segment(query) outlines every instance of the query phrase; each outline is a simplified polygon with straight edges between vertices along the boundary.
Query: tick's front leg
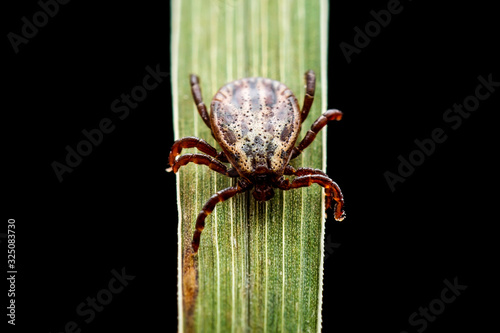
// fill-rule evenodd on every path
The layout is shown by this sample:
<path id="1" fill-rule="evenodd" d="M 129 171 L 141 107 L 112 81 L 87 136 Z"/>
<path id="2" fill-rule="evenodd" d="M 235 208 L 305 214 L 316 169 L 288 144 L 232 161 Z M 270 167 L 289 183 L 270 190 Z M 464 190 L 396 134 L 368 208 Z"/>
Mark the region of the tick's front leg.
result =
<path id="1" fill-rule="evenodd" d="M 182 149 L 187 148 L 195 148 L 208 155 L 215 158 L 220 161 L 227 162 L 227 158 L 223 152 L 217 152 L 217 150 L 204 140 L 200 138 L 194 137 L 184 137 L 174 142 L 171 149 L 169 156 L 169 163 L 172 168 L 176 162 L 176 157 L 181 153 Z"/>
<path id="2" fill-rule="evenodd" d="M 301 175 L 292 180 L 292 182 L 284 178 L 279 182 L 277 187 L 283 190 L 288 190 L 303 187 L 307 187 L 315 183 L 325 188 L 326 201 L 325 204 L 325 209 L 330 208 L 333 199 L 336 203 L 334 207 L 334 216 L 337 221 L 341 221 L 345 218 L 345 214 L 343 210 L 344 201 L 342 193 L 339 187 L 336 183 L 320 170 L 315 169 L 301 170 L 300 168 L 296 171 L 302 170 L 300 171 Z"/>
<path id="3" fill-rule="evenodd" d="M 297 147 L 294 148 L 292 154 L 291 159 L 295 158 L 301 154 L 303 150 L 309 146 L 315 139 L 317 134 L 329 121 L 336 120 L 338 121 L 342 119 L 342 112 L 336 109 L 332 109 L 327 111 L 322 115 L 312 124 L 311 129 L 307 132 L 305 136 L 302 140 Z"/>
<path id="4" fill-rule="evenodd" d="M 239 175 L 235 168 L 232 168 L 228 170 L 226 166 L 214 158 L 212 157 L 201 154 L 185 154 L 176 160 L 173 166 L 172 166 L 165 171 L 169 172 L 172 171 L 176 173 L 180 167 L 190 163 L 205 165 L 209 167 L 212 170 L 229 177 L 238 177 Z"/>
<path id="5" fill-rule="evenodd" d="M 194 253 L 197 252 L 200 244 L 200 240 L 201 234 L 205 226 L 205 220 L 208 215 L 212 213 L 217 203 L 219 203 L 229 199 L 237 194 L 251 189 L 252 185 L 243 181 L 239 181 L 235 187 L 230 187 L 222 190 L 213 195 L 205 204 L 197 218 L 195 227 L 195 231 L 193 237 L 192 245 Z"/>
<path id="6" fill-rule="evenodd" d="M 322 175 L 328 177 L 328 175 L 321 170 L 319 169 L 310 168 L 306 167 L 302 167 L 297 169 L 293 168 L 291 165 L 287 165 L 284 170 L 284 174 L 287 175 L 291 175 L 300 176 L 304 175 L 317 174 Z"/>

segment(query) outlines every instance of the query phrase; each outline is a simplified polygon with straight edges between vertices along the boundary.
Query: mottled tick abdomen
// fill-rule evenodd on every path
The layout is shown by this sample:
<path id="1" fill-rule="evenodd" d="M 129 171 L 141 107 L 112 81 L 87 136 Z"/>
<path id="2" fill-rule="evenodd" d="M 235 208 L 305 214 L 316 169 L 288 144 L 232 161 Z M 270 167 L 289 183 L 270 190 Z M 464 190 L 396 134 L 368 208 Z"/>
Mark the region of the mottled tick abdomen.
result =
<path id="1" fill-rule="evenodd" d="M 257 77 L 243 79 L 231 82 L 223 86 L 212 99 L 210 118 L 214 135 L 216 139 L 220 144 L 227 157 L 238 170 L 242 176 L 248 176 L 252 174 L 267 173 L 283 174 L 283 170 L 288 163 L 300 130 L 301 119 L 299 106 L 296 98 L 287 86 L 277 81 L 266 78 Z"/>

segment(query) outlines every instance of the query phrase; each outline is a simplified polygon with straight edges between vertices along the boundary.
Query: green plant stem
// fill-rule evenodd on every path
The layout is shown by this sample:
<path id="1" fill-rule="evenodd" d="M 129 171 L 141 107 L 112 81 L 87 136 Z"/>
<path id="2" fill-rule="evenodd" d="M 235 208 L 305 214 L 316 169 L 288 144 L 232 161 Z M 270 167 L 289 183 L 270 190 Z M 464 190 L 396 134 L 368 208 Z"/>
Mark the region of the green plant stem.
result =
<path id="1" fill-rule="evenodd" d="M 241 194 L 217 206 L 213 213 L 207 218 L 198 253 L 193 255 L 191 244 L 196 218 L 203 205 L 216 191 L 234 185 L 235 181 L 214 172 L 204 166 L 191 164 L 181 168 L 177 176 L 179 235 L 179 331 L 216 332 L 236 332 L 259 331 L 277 332 L 292 331 L 297 332 L 320 331 L 321 318 L 324 222 L 324 200 L 321 189 L 318 185 L 285 192 L 277 190 L 274 198 L 267 202 L 256 202 L 249 193 Z M 317 77 L 315 101 L 308 118 L 302 126 L 301 138 L 326 107 L 326 64 L 328 5 L 327 0 L 261 1 L 240 1 L 173 0 L 172 5 L 172 84 L 175 137 L 196 136 L 204 139 L 219 150 L 220 148 L 199 116 L 190 93 L 189 74 L 199 74 L 205 104 L 209 107 L 213 95 L 225 83 L 241 78 L 255 76 L 268 77 L 285 83 L 295 94 L 301 106 L 304 95 L 304 72 L 313 68 Z M 325 170 L 325 140 L 326 130 L 291 164 L 295 167 L 306 166 Z"/>

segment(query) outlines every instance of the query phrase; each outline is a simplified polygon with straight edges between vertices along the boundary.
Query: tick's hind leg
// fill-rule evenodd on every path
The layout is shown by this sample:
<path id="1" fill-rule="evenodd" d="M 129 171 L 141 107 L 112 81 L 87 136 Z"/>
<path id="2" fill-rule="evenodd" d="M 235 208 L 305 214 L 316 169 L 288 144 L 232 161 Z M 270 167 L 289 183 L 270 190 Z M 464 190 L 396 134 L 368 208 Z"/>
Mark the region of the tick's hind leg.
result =
<path id="1" fill-rule="evenodd" d="M 342 119 L 342 112 L 336 109 L 332 109 L 327 111 L 322 115 L 312 124 L 311 129 L 307 132 L 305 136 L 302 140 L 297 147 L 294 148 L 292 154 L 291 159 L 295 158 L 301 154 L 303 150 L 309 146 L 315 139 L 317 134 L 329 121 L 336 120 L 338 121 Z"/>
<path id="2" fill-rule="evenodd" d="M 230 198 L 251 188 L 250 184 L 241 181 L 234 187 L 230 187 L 222 190 L 213 195 L 205 204 L 197 218 L 196 222 L 195 231 L 193 237 L 192 246 L 195 254 L 197 252 L 200 244 L 200 237 L 203 230 L 205 226 L 205 220 L 208 215 L 213 211 L 217 203 L 222 202 Z"/>
<path id="3" fill-rule="evenodd" d="M 336 183 L 320 170 L 307 168 L 302 169 L 297 169 L 295 174 L 301 174 L 291 181 L 283 178 L 278 185 L 278 189 L 287 190 L 303 187 L 307 187 L 315 183 L 316 183 L 325 188 L 325 193 L 326 197 L 325 204 L 325 209 L 330 208 L 333 199 L 335 201 L 334 212 L 334 216 L 337 221 L 341 221 L 345 218 L 345 214 L 343 210 L 344 201 L 342 193 L 339 187 Z"/>
<path id="4" fill-rule="evenodd" d="M 199 83 L 199 77 L 191 73 L 190 78 L 191 90 L 195 104 L 201 117 L 207 126 L 211 129 L 211 125 L 210 122 L 209 117 L 205 103 L 203 101 L 201 90 Z"/>
<path id="5" fill-rule="evenodd" d="M 302 108 L 301 117 L 301 122 L 305 122 L 304 121 L 307 117 L 312 105 L 314 100 L 315 86 L 316 79 L 314 71 L 310 70 L 308 70 L 305 74 L 306 91 L 305 93 L 304 100 Z"/>

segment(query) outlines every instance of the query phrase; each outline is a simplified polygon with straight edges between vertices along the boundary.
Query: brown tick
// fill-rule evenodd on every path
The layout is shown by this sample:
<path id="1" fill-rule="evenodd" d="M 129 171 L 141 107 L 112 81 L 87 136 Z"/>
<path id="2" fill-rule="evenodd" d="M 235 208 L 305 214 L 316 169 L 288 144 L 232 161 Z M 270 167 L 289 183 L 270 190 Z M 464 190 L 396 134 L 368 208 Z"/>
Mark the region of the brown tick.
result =
<path id="1" fill-rule="evenodd" d="M 258 77 L 241 79 L 226 84 L 216 93 L 212 101 L 210 116 L 203 101 L 198 77 L 194 74 L 190 76 L 192 94 L 199 113 L 204 122 L 211 130 L 213 136 L 223 149 L 220 153 L 203 139 L 193 137 L 185 137 L 175 141 L 170 152 L 169 159 L 170 167 L 166 170 L 177 172 L 180 167 L 189 163 L 202 164 L 219 173 L 231 177 L 240 177 L 236 185 L 219 191 L 206 202 L 197 218 L 192 244 L 193 250 L 197 252 L 200 242 L 200 237 L 205 224 L 205 219 L 214 209 L 217 203 L 224 201 L 238 194 L 253 189 L 253 197 L 259 201 L 267 201 L 274 196 L 273 188 L 285 190 L 309 186 L 316 183 L 325 188 L 327 210 L 334 199 L 334 216 L 337 221 L 343 220 L 345 216 L 343 209 L 344 200 L 340 188 L 321 170 L 309 168 L 294 169 L 288 162 L 300 155 L 303 150 L 312 143 L 319 131 L 331 120 L 341 120 L 342 112 L 338 110 L 328 110 L 315 121 L 300 143 L 295 146 L 302 124 L 309 112 L 314 99 L 316 75 L 311 69 L 305 73 L 306 91 L 302 111 L 294 94 L 282 83 L 271 79 Z M 196 148 L 205 154 L 186 154 L 177 158 L 183 148 Z M 294 175 L 294 179 L 290 181 L 282 175 Z M 232 168 L 228 169 L 222 162 L 231 164 Z"/>

